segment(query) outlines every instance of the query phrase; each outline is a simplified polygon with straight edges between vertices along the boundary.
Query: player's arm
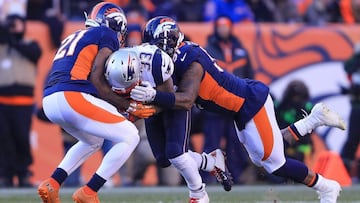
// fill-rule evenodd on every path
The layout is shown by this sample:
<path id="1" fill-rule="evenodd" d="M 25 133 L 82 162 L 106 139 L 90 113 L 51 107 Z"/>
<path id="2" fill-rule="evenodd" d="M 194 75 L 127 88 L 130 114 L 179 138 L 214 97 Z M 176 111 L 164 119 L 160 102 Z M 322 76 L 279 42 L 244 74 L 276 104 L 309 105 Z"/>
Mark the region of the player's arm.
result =
<path id="1" fill-rule="evenodd" d="M 130 102 L 124 98 L 119 96 L 115 93 L 114 93 L 110 87 L 107 82 L 104 74 L 105 70 L 105 63 L 108 57 L 112 54 L 112 50 L 106 47 L 105 47 L 101 49 L 100 49 L 96 57 L 95 58 L 90 76 L 90 80 L 97 90 L 100 97 L 102 98 L 113 105 L 119 110 L 121 110 L 128 109 Z"/>
<path id="2" fill-rule="evenodd" d="M 174 107 L 176 108 L 180 108 L 190 110 L 194 103 L 199 91 L 200 85 L 204 72 L 204 70 L 201 64 L 197 62 L 193 62 L 185 72 L 183 75 L 178 87 L 178 89 L 175 94 L 175 102 Z"/>
<path id="3" fill-rule="evenodd" d="M 174 93 L 174 87 L 172 78 L 170 76 L 170 78 L 163 83 L 164 84 L 159 85 L 155 88 L 157 92 L 163 92 L 170 93 Z M 158 113 L 162 111 L 164 109 L 161 106 L 155 105 L 156 112 Z"/>
<path id="4" fill-rule="evenodd" d="M 174 108 L 190 110 L 198 94 L 200 83 L 203 77 L 204 71 L 201 65 L 196 62 L 192 62 L 183 75 L 177 90 L 176 92 L 169 90 L 173 87 L 171 77 L 167 82 L 162 85 L 157 87 L 155 91 L 150 85 L 144 86 L 136 86 L 131 92 L 131 97 L 135 100 L 154 104 L 163 108 Z M 160 87 L 166 84 L 166 88 Z"/>

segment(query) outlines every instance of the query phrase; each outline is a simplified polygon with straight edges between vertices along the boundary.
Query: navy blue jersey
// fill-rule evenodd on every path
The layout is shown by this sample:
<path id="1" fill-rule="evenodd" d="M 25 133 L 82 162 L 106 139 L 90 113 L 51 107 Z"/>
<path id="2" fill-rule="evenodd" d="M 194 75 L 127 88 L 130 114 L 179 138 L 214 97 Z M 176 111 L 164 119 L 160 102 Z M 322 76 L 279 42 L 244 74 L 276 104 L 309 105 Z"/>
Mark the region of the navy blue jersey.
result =
<path id="1" fill-rule="evenodd" d="M 186 42 L 179 48 L 175 61 L 175 70 L 173 76 L 174 84 L 178 85 L 185 72 L 189 67 L 191 63 L 196 62 L 200 63 L 204 69 L 204 75 L 203 75 L 198 96 L 195 102 L 201 109 L 221 114 L 227 116 L 235 116 L 237 121 L 240 126 L 244 126 L 259 110 L 264 104 L 269 93 L 269 88 L 264 84 L 259 81 L 240 78 L 224 70 L 216 64 L 215 59 L 210 56 L 205 50 L 198 45 L 190 42 Z"/>
<path id="2" fill-rule="evenodd" d="M 89 77 L 94 60 L 99 50 L 106 47 L 114 51 L 119 50 L 119 41 L 116 32 L 104 26 L 98 26 L 100 27 L 95 27 L 78 31 L 70 35 L 65 39 L 63 41 L 54 58 L 52 66 L 44 90 L 44 97 L 52 93 L 60 91 L 77 91 L 97 95 L 97 89 L 89 82 Z"/>

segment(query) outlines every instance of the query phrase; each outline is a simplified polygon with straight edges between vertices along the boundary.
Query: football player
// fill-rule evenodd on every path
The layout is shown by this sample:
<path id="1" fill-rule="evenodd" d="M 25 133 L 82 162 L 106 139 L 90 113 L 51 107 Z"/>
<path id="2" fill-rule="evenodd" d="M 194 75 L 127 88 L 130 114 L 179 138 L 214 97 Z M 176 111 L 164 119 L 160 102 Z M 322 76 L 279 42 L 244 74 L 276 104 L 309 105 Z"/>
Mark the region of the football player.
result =
<path id="1" fill-rule="evenodd" d="M 245 147 L 253 163 L 264 168 L 268 173 L 287 178 L 306 185 L 317 191 L 322 203 L 335 203 L 340 192 L 341 188 L 338 182 L 325 178 L 309 169 L 304 163 L 285 157 L 283 146 L 283 137 L 291 143 L 299 139 L 318 126 L 325 125 L 333 126 L 344 129 L 345 125 L 343 120 L 335 113 L 328 109 L 325 104 L 321 103 L 315 105 L 310 115 L 298 121 L 285 129 L 280 130 L 276 121 L 273 102 L 270 96 L 268 87 L 260 81 L 239 78 L 223 70 L 209 54 L 200 46 L 191 42 L 182 42 L 178 48 L 175 42 L 182 35 L 177 24 L 169 29 L 159 32 L 169 18 L 165 16 L 159 16 L 148 21 L 144 31 L 144 40 L 159 47 L 165 51 L 170 50 L 175 62 L 175 70 L 172 77 L 177 90 L 175 94 L 167 94 L 165 100 L 169 102 L 165 107 L 188 109 L 195 103 L 201 109 L 225 115 L 233 118 L 238 134 L 239 140 Z M 159 92 L 150 87 L 136 86 L 131 92 L 131 98 L 140 101 L 151 103 Z M 207 194 L 204 193 L 192 202 L 208 202 Z M 167 129 L 179 127 L 167 123 Z"/>
<path id="2" fill-rule="evenodd" d="M 97 192 L 112 175 L 118 171 L 136 147 L 139 141 L 138 131 L 132 122 L 128 121 L 119 111 L 125 111 L 137 117 L 144 118 L 151 116 L 155 111 L 152 107 L 130 101 L 114 93 L 105 79 L 105 61 L 114 51 L 118 50 L 126 32 L 127 22 L 123 10 L 117 5 L 105 2 L 101 2 L 94 6 L 85 23 L 86 28 L 75 32 L 64 39 L 56 54 L 44 89 L 43 106 L 46 116 L 54 123 L 59 125 L 70 134 L 79 140 L 68 152 L 50 177 L 43 181 L 38 187 L 38 194 L 44 203 L 59 203 L 59 189 L 64 180 L 90 156 L 100 149 L 105 139 L 114 142 L 113 146 L 104 157 L 99 167 L 87 184 L 74 192 L 73 200 L 78 203 L 99 203 Z M 124 66 L 130 67 L 135 77 L 139 75 L 140 65 L 135 55 L 129 55 Z"/>
<path id="3" fill-rule="evenodd" d="M 146 130 L 149 142 L 155 158 L 161 167 L 167 167 L 172 164 L 184 178 L 188 184 L 190 191 L 196 191 L 200 188 L 203 188 L 201 177 L 199 173 L 199 169 L 207 171 L 214 175 L 220 180 L 224 179 L 228 180 L 227 190 L 230 190 L 230 186 L 231 177 L 225 173 L 225 160 L 221 150 L 217 149 L 213 153 L 207 154 L 205 153 L 201 154 L 194 152 L 188 152 L 189 124 L 189 111 L 185 110 L 179 110 L 174 113 L 173 111 L 162 111 L 158 108 L 159 113 L 154 115 L 152 119 L 146 119 Z M 154 98 L 153 103 L 160 106 L 166 106 L 169 101 L 163 100 L 162 94 L 166 97 L 167 94 L 174 94 L 174 88 L 171 76 L 174 70 L 173 60 L 170 56 L 155 45 L 146 43 L 129 48 L 123 48 L 115 52 L 110 56 L 106 65 L 106 77 L 115 92 L 126 97 L 129 92 L 134 86 L 126 81 L 127 79 L 126 75 L 118 64 L 122 64 L 120 56 L 126 51 L 131 52 L 136 54 L 140 60 L 141 66 L 141 85 L 153 87 L 161 92 L 158 97 Z M 170 129 L 164 124 L 163 122 L 172 122 L 171 126 L 178 126 Z M 195 161 L 202 162 L 201 168 L 199 162 L 199 168 Z M 192 155 L 199 159 L 200 160 L 193 160 Z"/>

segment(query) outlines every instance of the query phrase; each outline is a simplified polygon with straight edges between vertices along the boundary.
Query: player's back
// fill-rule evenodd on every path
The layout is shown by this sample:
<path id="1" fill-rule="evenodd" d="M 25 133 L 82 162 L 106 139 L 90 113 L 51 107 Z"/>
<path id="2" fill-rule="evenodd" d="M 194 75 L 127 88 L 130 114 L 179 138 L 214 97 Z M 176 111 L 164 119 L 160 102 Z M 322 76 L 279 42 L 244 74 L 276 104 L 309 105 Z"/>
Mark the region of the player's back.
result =
<path id="1" fill-rule="evenodd" d="M 53 62 L 44 90 L 44 96 L 48 95 L 54 92 L 61 91 L 80 91 L 96 95 L 97 93 L 95 87 L 88 81 L 93 62 L 99 50 L 105 47 L 109 48 L 113 51 L 119 49 L 119 42 L 116 33 L 104 26 L 90 28 L 77 31 L 64 39 L 55 56 Z"/>
<path id="2" fill-rule="evenodd" d="M 178 51 L 175 63 L 175 71 L 173 75 L 174 84 L 177 85 L 185 71 L 188 69 L 191 63 L 196 62 L 200 63 L 204 69 L 204 74 L 200 86 L 198 96 L 195 102 L 200 108 L 229 116 L 240 116 L 244 123 L 251 119 L 255 114 L 264 104 L 269 92 L 269 88 L 259 81 L 240 78 L 224 70 L 216 64 L 215 59 L 210 56 L 205 50 L 198 45 L 190 42 L 185 42 L 185 44 L 180 47 Z"/>

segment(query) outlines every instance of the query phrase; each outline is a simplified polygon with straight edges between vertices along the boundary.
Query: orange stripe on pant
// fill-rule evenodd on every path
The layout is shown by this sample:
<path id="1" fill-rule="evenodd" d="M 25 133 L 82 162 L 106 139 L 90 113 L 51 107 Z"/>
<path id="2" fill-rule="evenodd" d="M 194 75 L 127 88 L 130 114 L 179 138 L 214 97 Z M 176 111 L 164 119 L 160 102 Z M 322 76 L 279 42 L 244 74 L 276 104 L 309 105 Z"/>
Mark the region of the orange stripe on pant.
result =
<path id="1" fill-rule="evenodd" d="M 269 121 L 265 107 L 262 107 L 259 112 L 255 115 L 253 119 L 262 141 L 264 149 L 264 157 L 263 155 L 262 161 L 266 160 L 271 154 L 274 144 L 274 140 L 273 133 L 270 121 Z"/>
<path id="2" fill-rule="evenodd" d="M 64 92 L 64 95 L 68 103 L 75 111 L 84 116 L 93 120 L 94 120 L 105 123 L 117 123 L 126 120 L 124 117 L 118 116 L 111 113 L 91 103 L 84 98 L 81 92 Z"/>

